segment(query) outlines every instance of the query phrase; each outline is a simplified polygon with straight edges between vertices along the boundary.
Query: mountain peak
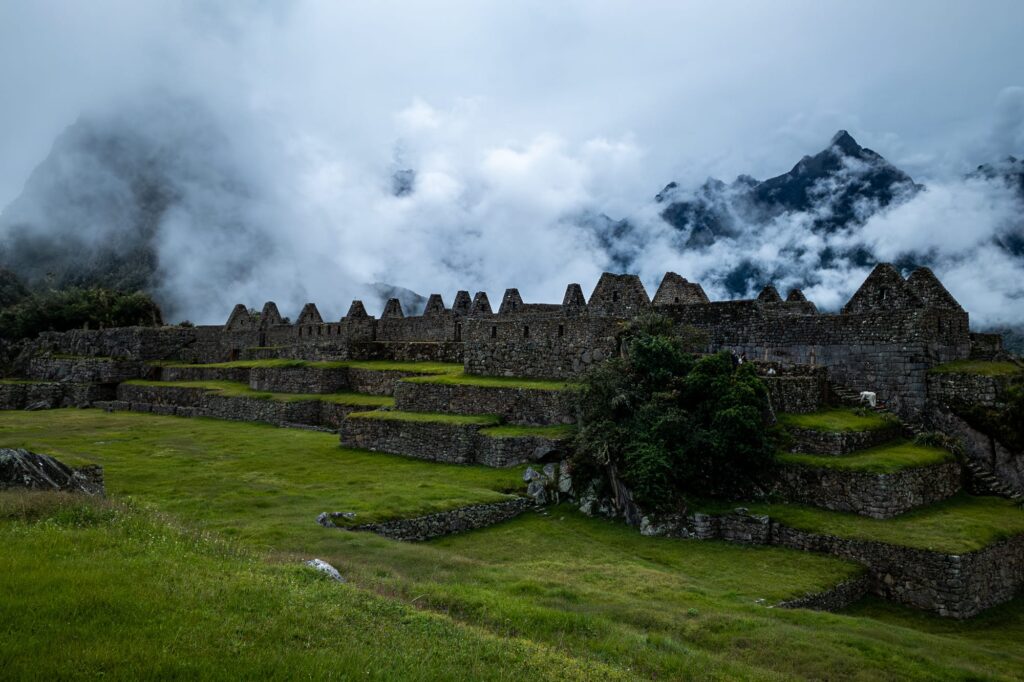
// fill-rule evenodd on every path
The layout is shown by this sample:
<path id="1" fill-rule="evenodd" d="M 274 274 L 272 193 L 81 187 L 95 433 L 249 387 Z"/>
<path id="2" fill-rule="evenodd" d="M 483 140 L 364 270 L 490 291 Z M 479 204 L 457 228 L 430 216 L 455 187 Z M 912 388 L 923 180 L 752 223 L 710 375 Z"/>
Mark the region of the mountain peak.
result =
<path id="1" fill-rule="evenodd" d="M 840 129 L 831 139 L 829 147 L 837 147 L 846 154 L 850 155 L 854 155 L 860 152 L 862 148 L 850 134 L 845 130 Z"/>

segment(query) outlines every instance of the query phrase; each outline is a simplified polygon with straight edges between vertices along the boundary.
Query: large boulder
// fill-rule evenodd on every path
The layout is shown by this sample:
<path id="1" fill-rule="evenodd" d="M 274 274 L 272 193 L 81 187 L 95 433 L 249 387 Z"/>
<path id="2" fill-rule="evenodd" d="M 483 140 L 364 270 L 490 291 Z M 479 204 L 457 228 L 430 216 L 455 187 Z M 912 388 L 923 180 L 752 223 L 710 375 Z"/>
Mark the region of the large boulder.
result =
<path id="1" fill-rule="evenodd" d="M 0 448 L 0 490 L 12 488 L 21 488 L 83 493 L 93 495 L 104 495 L 103 469 L 98 466 L 90 466 L 79 468 L 71 468 L 51 456 L 37 454 L 21 449 Z"/>

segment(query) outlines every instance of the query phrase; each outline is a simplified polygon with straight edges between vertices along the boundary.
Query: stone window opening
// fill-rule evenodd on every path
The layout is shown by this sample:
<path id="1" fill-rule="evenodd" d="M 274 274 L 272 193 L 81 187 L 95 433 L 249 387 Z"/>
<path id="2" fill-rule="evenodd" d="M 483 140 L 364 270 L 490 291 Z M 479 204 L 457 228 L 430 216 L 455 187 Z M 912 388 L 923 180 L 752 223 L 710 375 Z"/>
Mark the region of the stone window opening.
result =
<path id="1" fill-rule="evenodd" d="M 492 325 L 491 330 L 491 338 L 494 339 L 497 337 L 497 327 Z"/>
<path id="2" fill-rule="evenodd" d="M 617 292 L 613 292 L 612 295 L 612 301 L 614 302 L 618 302 L 619 300 L 619 293 Z"/>
<path id="3" fill-rule="evenodd" d="M 530 334 L 529 331 L 529 327 L 528 325 L 523 327 L 523 338 L 529 338 Z"/>
<path id="4" fill-rule="evenodd" d="M 674 298 L 674 303 L 677 304 L 680 302 L 679 297 L 677 296 L 675 297 Z"/>
<path id="5" fill-rule="evenodd" d="M 564 325 L 560 324 L 558 326 L 558 337 L 564 337 Z"/>

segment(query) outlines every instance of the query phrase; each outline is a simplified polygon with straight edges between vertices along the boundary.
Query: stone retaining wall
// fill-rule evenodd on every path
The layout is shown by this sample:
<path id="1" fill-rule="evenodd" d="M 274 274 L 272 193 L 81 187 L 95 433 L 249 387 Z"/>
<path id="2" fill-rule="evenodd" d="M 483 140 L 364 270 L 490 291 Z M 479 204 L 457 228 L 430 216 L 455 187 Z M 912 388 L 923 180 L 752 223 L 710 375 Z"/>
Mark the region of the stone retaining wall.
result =
<path id="1" fill-rule="evenodd" d="M 367 418 L 348 418 L 341 424 L 340 439 L 342 446 L 396 454 L 442 462 L 465 464 L 476 462 L 477 431 L 482 427 L 476 425 L 455 424 L 439 422 L 422 422 Z"/>
<path id="2" fill-rule="evenodd" d="M 249 371 L 248 382 L 251 389 L 260 391 L 307 394 L 312 393 L 333 393 L 349 390 L 348 368 L 339 368 L 329 369 L 313 367 L 254 367 Z"/>
<path id="3" fill-rule="evenodd" d="M 44 404 L 48 408 L 55 408 L 60 406 L 64 396 L 64 385 L 54 382 L 35 382 L 31 383 L 0 383 L 0 410 L 21 410 L 31 405 Z"/>
<path id="4" fill-rule="evenodd" d="M 477 445 L 477 462 L 492 467 L 508 467 L 528 462 L 537 461 L 558 451 L 563 447 L 563 441 L 534 436 L 508 437 L 493 437 L 479 434 Z"/>
<path id="5" fill-rule="evenodd" d="M 665 535 L 703 539 L 717 539 L 750 544 L 777 545 L 797 550 L 824 553 L 866 565 L 871 578 L 871 591 L 879 596 L 947 617 L 965 619 L 1012 599 L 1024 584 L 1024 534 L 996 542 L 981 550 L 962 554 L 952 554 L 895 545 L 877 541 L 844 538 L 787 527 L 762 515 L 752 515 L 741 511 L 719 517 L 695 513 L 676 525 L 669 525 Z"/>
<path id="6" fill-rule="evenodd" d="M 227 368 L 223 367 L 186 366 L 178 367 L 166 366 L 159 369 L 159 379 L 163 381 L 225 381 L 249 383 L 250 368 L 238 367 Z"/>
<path id="7" fill-rule="evenodd" d="M 929 373 L 927 377 L 928 401 L 942 405 L 977 405 L 991 407 L 1002 404 L 1005 400 L 1006 390 L 1010 383 L 1013 375 L 989 376 L 967 373 Z"/>
<path id="8" fill-rule="evenodd" d="M 337 430 L 344 419 L 351 412 L 365 410 L 365 406 L 354 406 L 316 400 L 286 401 L 220 395 L 216 392 L 198 388 L 147 386 L 124 384 L 118 388 L 118 400 L 106 402 L 102 401 L 95 405 L 103 409 L 123 410 L 189 417 L 208 417 L 238 421 L 261 422 L 281 426 L 305 426 L 333 430 Z"/>
<path id="9" fill-rule="evenodd" d="M 786 427 L 793 440 L 788 450 L 797 453 L 837 456 L 842 456 L 858 450 L 872 447 L 883 444 L 898 437 L 900 433 L 899 425 L 895 425 L 891 428 L 886 428 L 867 431 L 840 432 L 822 431 L 792 427 Z"/>
<path id="10" fill-rule="evenodd" d="M 360 393 L 382 396 L 394 396 L 396 385 L 400 379 L 413 376 L 421 376 L 421 373 L 391 370 L 372 370 L 357 368 L 347 368 L 349 390 Z"/>
<path id="11" fill-rule="evenodd" d="M 501 502 L 472 505 L 448 511 L 411 518 L 373 524 L 366 524 L 344 528 L 347 530 L 371 532 L 391 539 L 414 542 L 473 530 L 494 525 L 520 515 L 532 505 L 527 498 L 516 498 Z"/>
<path id="12" fill-rule="evenodd" d="M 28 373 L 31 378 L 46 381 L 56 381 L 80 383 L 119 383 L 130 379 L 144 377 L 153 373 L 151 368 L 142 362 L 130 360 L 117 360 L 106 358 L 74 358 L 41 356 L 33 358 L 30 362 Z"/>
<path id="13" fill-rule="evenodd" d="M 804 376 L 760 376 L 768 391 L 771 406 L 775 412 L 802 413 L 814 412 L 822 409 L 825 404 L 827 395 L 827 383 L 824 372 L 816 375 Z"/>
<path id="14" fill-rule="evenodd" d="M 565 424 L 574 423 L 575 419 L 567 394 L 563 391 L 540 390 L 509 387 L 486 387 L 457 384 L 426 383 L 399 381 L 395 387 L 396 409 L 419 412 L 441 412 L 457 414 L 499 414 L 510 424 L 537 425 Z"/>
<path id="15" fill-rule="evenodd" d="M 776 605 L 780 608 L 804 608 L 814 610 L 834 612 L 844 609 L 861 599 L 871 591 L 872 581 L 868 573 L 842 582 L 824 591 L 784 601 Z"/>
<path id="16" fill-rule="evenodd" d="M 890 518 L 915 508 L 938 502 L 955 494 L 961 488 L 961 471 L 958 462 L 950 461 L 929 466 L 906 469 L 897 472 L 883 474 L 822 467 L 814 467 L 791 464 L 783 464 L 778 467 L 777 492 L 788 501 L 811 505 L 829 510 L 849 512 L 880 519 Z"/>

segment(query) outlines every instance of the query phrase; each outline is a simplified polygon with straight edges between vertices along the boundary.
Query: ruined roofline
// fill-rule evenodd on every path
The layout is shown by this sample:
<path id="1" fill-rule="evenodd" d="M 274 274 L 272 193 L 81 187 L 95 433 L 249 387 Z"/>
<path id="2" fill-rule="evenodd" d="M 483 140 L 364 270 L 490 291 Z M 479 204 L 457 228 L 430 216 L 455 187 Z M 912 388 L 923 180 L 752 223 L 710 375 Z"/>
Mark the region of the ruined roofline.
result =
<path id="1" fill-rule="evenodd" d="M 525 303 L 516 288 L 507 289 L 497 312 L 492 309 L 486 292 L 478 291 L 471 299 L 468 291 L 459 291 L 451 308 L 446 307 L 441 294 L 431 294 L 422 315 L 406 316 L 399 301 L 395 299 L 388 301 L 379 319 L 369 315 L 360 301 L 354 301 L 347 314 L 340 321 L 425 318 L 442 316 L 461 317 L 574 317 L 582 315 L 597 317 L 633 317 L 648 309 L 709 305 L 716 306 L 745 304 L 779 310 L 779 314 L 817 314 L 817 308 L 797 289 L 790 289 L 784 300 L 772 283 L 767 283 L 756 299 L 711 301 L 699 283 L 689 281 L 674 272 L 666 272 L 652 300 L 638 275 L 607 273 L 601 275 L 589 298 L 585 299 L 580 284 L 568 284 L 562 303 Z M 936 309 L 960 312 L 966 312 L 929 268 L 919 267 L 905 279 L 892 264 L 879 262 L 839 312 L 844 315 L 904 310 Z M 236 304 L 223 328 L 224 332 L 241 332 L 289 325 L 281 317 L 273 301 L 264 304 L 262 313 L 256 316 L 243 304 Z M 292 326 L 325 324 L 315 304 L 307 303 Z"/>

